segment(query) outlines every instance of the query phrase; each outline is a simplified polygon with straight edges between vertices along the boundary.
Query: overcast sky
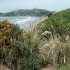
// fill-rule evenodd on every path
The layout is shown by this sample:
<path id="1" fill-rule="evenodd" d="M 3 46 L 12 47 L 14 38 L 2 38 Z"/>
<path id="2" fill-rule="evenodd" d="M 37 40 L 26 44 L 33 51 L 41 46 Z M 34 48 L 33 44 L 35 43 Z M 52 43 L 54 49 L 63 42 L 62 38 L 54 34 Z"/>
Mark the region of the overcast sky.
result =
<path id="1" fill-rule="evenodd" d="M 70 0 L 0 0 L 0 12 L 7 12 L 18 9 L 31 9 L 35 8 L 44 9 L 51 11 L 60 11 L 65 9 L 70 8 Z"/>

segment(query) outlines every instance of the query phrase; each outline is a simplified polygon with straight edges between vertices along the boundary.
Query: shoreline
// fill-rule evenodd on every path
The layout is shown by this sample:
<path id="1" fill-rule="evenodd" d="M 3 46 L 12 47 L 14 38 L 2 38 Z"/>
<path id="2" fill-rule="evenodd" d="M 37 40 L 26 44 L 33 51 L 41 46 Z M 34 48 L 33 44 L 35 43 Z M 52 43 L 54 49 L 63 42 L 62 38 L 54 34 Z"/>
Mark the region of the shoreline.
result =
<path id="1" fill-rule="evenodd" d="M 36 26 L 37 24 L 49 18 L 47 17 L 42 17 L 44 18 L 36 23 L 29 23 L 29 26 L 24 27 L 26 28 L 21 28 L 28 32 L 30 31 L 34 31 L 33 30 Z"/>

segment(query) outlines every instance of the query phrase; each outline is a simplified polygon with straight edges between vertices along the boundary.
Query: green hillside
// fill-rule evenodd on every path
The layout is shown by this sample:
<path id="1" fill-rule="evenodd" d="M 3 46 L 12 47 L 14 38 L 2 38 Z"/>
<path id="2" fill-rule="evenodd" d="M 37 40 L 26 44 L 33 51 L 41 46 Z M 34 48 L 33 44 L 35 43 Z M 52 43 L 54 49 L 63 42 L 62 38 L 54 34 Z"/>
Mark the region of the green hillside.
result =
<path id="1" fill-rule="evenodd" d="M 37 27 L 40 31 L 40 33 L 45 32 L 43 31 L 48 31 L 52 32 L 53 35 L 58 35 L 56 36 L 64 37 L 66 35 L 70 35 L 70 9 L 65 9 L 67 10 L 64 10 L 60 12 L 58 12 L 52 15 L 51 16 L 49 19 L 47 19 L 44 21 L 38 24 Z"/>
<path id="2" fill-rule="evenodd" d="M 44 45 L 39 48 L 41 48 L 40 51 L 42 52 L 40 52 L 43 56 L 45 60 L 45 63 L 47 60 L 48 63 L 57 67 L 57 70 L 69 70 L 70 68 L 70 9 L 67 9 L 59 12 L 57 12 L 53 14 L 47 19 L 43 21 L 38 24 L 37 24 L 36 28 L 38 31 L 38 33 L 41 38 L 41 40 L 43 40 L 41 44 L 43 43 Z M 69 67 L 68 65 L 69 63 Z"/>

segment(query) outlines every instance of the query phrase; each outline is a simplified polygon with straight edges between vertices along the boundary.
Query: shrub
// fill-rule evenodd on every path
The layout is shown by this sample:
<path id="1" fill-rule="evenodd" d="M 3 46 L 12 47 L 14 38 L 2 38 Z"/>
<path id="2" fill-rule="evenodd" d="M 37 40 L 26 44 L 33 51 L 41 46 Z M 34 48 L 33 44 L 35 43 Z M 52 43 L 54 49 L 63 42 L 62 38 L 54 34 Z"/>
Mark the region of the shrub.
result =
<path id="1" fill-rule="evenodd" d="M 20 70 L 39 70 L 40 67 L 38 61 L 35 59 L 31 57 L 27 58 L 25 57 L 21 59 L 20 57 L 19 62 L 19 66 Z"/>

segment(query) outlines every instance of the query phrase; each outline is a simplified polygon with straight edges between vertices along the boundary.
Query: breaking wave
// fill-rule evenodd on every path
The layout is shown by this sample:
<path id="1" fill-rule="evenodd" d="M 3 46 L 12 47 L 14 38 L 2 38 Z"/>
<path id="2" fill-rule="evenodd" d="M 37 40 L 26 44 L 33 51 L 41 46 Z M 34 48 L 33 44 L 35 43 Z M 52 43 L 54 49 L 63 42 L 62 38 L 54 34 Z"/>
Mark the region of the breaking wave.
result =
<path id="1" fill-rule="evenodd" d="M 29 17 L 25 16 L 23 17 L 0 17 L 0 20 L 5 20 L 5 19 L 12 23 L 17 24 L 21 27 L 23 28 L 29 26 L 31 24 L 36 24 L 45 18 L 41 17 Z"/>

